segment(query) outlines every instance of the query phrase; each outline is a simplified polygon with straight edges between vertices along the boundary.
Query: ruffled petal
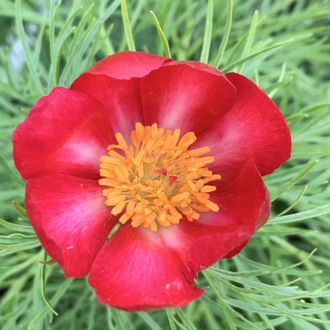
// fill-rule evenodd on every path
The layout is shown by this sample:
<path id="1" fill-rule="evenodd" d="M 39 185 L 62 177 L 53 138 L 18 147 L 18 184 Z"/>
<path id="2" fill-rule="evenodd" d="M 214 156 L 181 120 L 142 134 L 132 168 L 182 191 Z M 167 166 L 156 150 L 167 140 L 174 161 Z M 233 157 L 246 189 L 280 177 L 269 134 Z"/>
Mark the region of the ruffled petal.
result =
<path id="1" fill-rule="evenodd" d="M 204 64 L 192 62 L 170 62 L 141 79 L 141 94 L 145 124 L 150 124 L 157 123 L 159 127 L 168 128 L 180 128 L 184 131 L 193 131 L 197 134 L 208 131 L 215 121 L 230 109 L 235 100 L 236 94 L 236 89 L 223 74 L 215 69 Z"/>
<path id="2" fill-rule="evenodd" d="M 108 207 L 105 206 L 101 188 L 96 181 L 60 174 L 56 175 L 47 175 L 27 180 L 26 197 L 26 206 L 28 215 L 33 226 L 39 238 L 47 252 L 51 257 L 61 265 L 67 277 L 81 277 L 87 274 L 96 255 L 104 243 L 111 229 L 114 225 L 116 221 L 111 215 Z"/>
<path id="3" fill-rule="evenodd" d="M 264 222 L 269 215 L 270 204 L 267 190 L 253 161 L 249 160 L 244 165 L 238 172 L 232 174 L 231 178 L 219 181 L 217 192 L 211 194 L 211 200 L 215 202 L 219 205 L 220 209 L 217 213 L 211 212 L 204 214 L 199 220 L 194 222 L 182 221 L 179 225 L 161 229 L 160 233 L 165 244 L 176 252 L 183 260 L 187 260 L 187 263 L 193 271 L 199 271 L 211 265 L 222 258 L 232 256 L 236 254 L 243 248 L 260 225 Z"/>
<path id="4" fill-rule="evenodd" d="M 148 229 L 134 228 L 130 224 L 122 226 L 102 249 L 95 259 L 89 278 L 89 283 L 96 291 L 97 296 L 100 302 L 129 311 L 145 310 L 169 307 L 181 307 L 196 299 L 203 293 L 203 289 L 198 289 L 193 286 L 194 275 L 172 251 L 165 246 L 159 236 Z"/>
<path id="5" fill-rule="evenodd" d="M 83 93 L 75 91 L 71 91 L 61 87 L 57 87 L 47 96 L 41 98 L 30 112 L 26 120 L 17 127 L 13 135 L 13 151 L 15 163 L 22 176 L 26 179 L 49 172 L 72 174 L 83 177 L 95 178 L 99 177 L 99 156 L 106 154 L 106 146 L 114 142 L 114 135 L 109 125 L 106 113 L 103 107 L 98 101 Z"/>
<path id="6" fill-rule="evenodd" d="M 248 158 L 252 158 L 261 174 L 265 175 L 270 173 L 280 166 L 284 162 L 289 159 L 291 151 L 291 138 L 289 129 L 285 120 L 281 112 L 268 96 L 257 86 L 253 82 L 241 75 L 234 73 L 230 73 L 225 76 L 235 86 L 238 92 L 235 104 L 230 111 L 220 118 L 208 132 L 205 131 L 199 138 L 197 145 L 208 145 L 211 149 L 211 153 L 216 157 L 217 163 L 213 166 L 220 167 L 223 172 L 229 171 L 237 165 L 244 161 Z"/>
<path id="7" fill-rule="evenodd" d="M 123 52 L 120 52 L 109 56 L 96 63 L 93 67 L 85 72 L 94 75 L 99 75 L 99 74 L 118 79 L 127 79 L 144 77 L 152 71 L 157 69 L 161 66 L 166 62 L 171 61 L 169 58 L 167 58 L 147 53 L 141 52 L 134 52 L 127 51 Z"/>

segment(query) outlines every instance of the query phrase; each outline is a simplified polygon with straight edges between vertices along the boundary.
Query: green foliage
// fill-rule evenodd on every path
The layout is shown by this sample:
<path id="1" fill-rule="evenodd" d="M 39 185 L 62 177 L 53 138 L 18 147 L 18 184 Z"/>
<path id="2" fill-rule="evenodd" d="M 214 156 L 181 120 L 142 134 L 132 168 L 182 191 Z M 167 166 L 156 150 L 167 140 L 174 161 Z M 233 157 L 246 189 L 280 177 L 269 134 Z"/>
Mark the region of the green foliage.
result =
<path id="1" fill-rule="evenodd" d="M 330 279 L 329 221 L 330 217 L 330 102 L 329 73 L 330 57 L 329 28 L 330 6 L 328 0 L 288 0 L 278 1 L 264 0 L 228 1 L 112 0 L 86 1 L 0 0 L 0 258 L 0 327 L 5 330 L 22 329 L 233 329 L 329 329 L 330 291 L 327 285 Z M 205 61 L 225 71 L 231 70 L 241 72 L 254 80 L 273 97 L 287 118 L 293 135 L 293 154 L 291 160 L 273 174 L 265 177 L 273 202 L 273 214 L 267 224 L 261 228 L 241 254 L 232 259 L 222 261 L 200 274 L 198 285 L 207 289 L 203 298 L 183 309 L 171 309 L 146 313 L 127 313 L 100 305 L 85 280 L 66 279 L 58 266 L 47 260 L 22 207 L 24 200 L 24 184 L 14 167 L 11 152 L 11 135 L 15 126 L 24 119 L 27 112 L 39 97 L 47 94 L 54 85 L 68 86 L 76 76 L 101 58 L 114 52 L 135 48 L 159 54 L 171 53 L 173 58 Z"/>

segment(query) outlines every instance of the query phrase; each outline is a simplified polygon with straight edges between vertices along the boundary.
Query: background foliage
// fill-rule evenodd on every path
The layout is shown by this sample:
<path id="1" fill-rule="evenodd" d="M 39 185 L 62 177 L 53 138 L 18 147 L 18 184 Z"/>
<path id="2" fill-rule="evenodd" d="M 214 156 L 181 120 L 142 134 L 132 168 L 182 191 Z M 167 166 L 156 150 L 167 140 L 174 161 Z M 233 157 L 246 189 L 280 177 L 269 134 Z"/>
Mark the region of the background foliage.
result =
<path id="1" fill-rule="evenodd" d="M 330 290 L 327 286 L 330 278 L 329 220 L 330 216 L 330 101 L 329 72 L 330 58 L 329 30 L 330 2 L 325 0 L 262 0 L 229 1 L 221 0 L 209 1 L 133 0 L 127 1 L 128 17 L 125 8 L 126 2 L 118 0 L 86 1 L 0 0 L 0 255 L 0 326 L 2 330 L 23 329 L 238 329 L 329 329 Z M 230 260 L 223 260 L 199 275 L 198 285 L 207 289 L 204 297 L 186 308 L 146 313 L 126 313 L 98 304 L 86 280 L 65 279 L 59 267 L 46 258 L 25 215 L 24 206 L 24 183 L 14 168 L 11 153 L 11 133 L 40 96 L 47 94 L 54 85 L 68 86 L 78 74 L 106 55 L 129 48 L 134 49 L 134 40 L 136 49 L 161 54 L 171 52 L 173 58 L 206 61 L 224 71 L 241 72 L 257 82 L 278 104 L 287 118 L 293 135 L 293 158 L 279 170 L 266 178 L 273 202 L 272 218 L 255 236 L 243 253 Z M 156 16 L 149 15 L 152 9 Z"/>

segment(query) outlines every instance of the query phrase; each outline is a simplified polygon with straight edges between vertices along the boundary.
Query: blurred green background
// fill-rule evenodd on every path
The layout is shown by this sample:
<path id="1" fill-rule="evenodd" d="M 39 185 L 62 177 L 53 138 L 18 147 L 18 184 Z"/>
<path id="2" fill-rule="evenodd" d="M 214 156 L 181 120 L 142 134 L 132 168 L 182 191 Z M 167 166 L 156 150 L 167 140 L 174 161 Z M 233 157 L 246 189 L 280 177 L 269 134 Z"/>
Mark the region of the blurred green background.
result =
<path id="1" fill-rule="evenodd" d="M 85 280 L 66 279 L 61 269 L 46 258 L 25 215 L 24 206 L 24 184 L 13 166 L 11 140 L 13 129 L 22 120 L 39 97 L 46 94 L 56 85 L 68 86 L 77 75 L 108 54 L 133 47 L 132 40 L 125 38 L 120 0 L 109 0 L 88 1 L 0 0 L 0 290 L 0 328 L 4 330 L 21 329 L 186 329 L 330 329 L 330 291 L 327 285 L 330 280 L 330 190 L 329 186 L 330 170 L 330 5 L 329 1 L 285 0 L 205 1 L 127 0 L 128 14 L 136 49 L 164 55 L 164 44 L 158 36 L 156 25 L 149 11 L 153 10 L 168 40 L 172 57 L 176 59 L 203 60 L 225 72 L 232 71 L 243 73 L 259 84 L 277 103 L 287 118 L 293 137 L 293 152 L 291 160 L 275 173 L 265 178 L 271 194 L 273 208 L 271 219 L 255 236 L 241 254 L 232 259 L 222 261 L 200 274 L 198 284 L 206 289 L 206 294 L 198 301 L 185 308 L 151 312 L 127 313 L 100 305 Z"/>

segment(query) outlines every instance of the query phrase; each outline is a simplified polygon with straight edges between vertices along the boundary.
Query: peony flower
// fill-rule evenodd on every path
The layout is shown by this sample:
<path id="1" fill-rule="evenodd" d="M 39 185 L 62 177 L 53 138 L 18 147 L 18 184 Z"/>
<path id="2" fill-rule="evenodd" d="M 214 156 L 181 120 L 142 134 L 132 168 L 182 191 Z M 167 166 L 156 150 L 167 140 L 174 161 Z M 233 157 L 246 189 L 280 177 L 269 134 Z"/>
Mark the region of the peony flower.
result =
<path id="1" fill-rule="evenodd" d="M 122 52 L 104 59 L 78 77 L 69 88 L 57 87 L 38 101 L 24 121 L 16 129 L 13 136 L 15 166 L 26 181 L 26 205 L 28 216 L 45 250 L 63 269 L 67 277 L 82 277 L 89 274 L 89 283 L 93 287 L 100 302 L 131 311 L 186 305 L 202 295 L 203 289 L 193 286 L 197 273 L 221 259 L 232 257 L 244 247 L 258 228 L 265 223 L 270 211 L 269 195 L 261 176 L 271 173 L 290 157 L 291 141 L 289 129 L 279 109 L 252 81 L 237 73 L 224 74 L 204 63 L 174 60 L 141 52 Z"/>

